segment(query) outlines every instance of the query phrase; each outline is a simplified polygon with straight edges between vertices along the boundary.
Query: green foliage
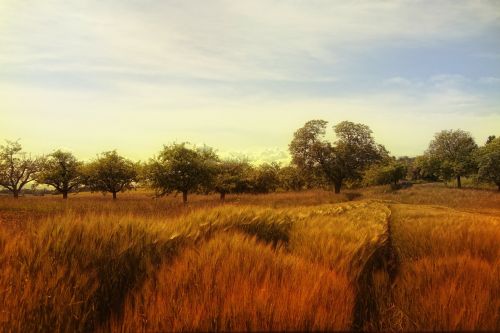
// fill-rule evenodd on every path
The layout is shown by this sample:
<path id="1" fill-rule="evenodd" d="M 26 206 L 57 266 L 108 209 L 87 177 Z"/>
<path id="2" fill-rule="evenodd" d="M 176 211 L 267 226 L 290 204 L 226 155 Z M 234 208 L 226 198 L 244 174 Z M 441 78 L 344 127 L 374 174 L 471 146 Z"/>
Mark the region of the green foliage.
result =
<path id="1" fill-rule="evenodd" d="M 116 193 L 124 191 L 133 188 L 133 184 L 137 181 L 138 177 L 137 165 L 131 161 L 121 156 L 115 151 L 109 151 L 103 153 L 95 160 L 87 165 L 84 172 L 86 185 L 93 191 L 109 192 L 113 194 L 113 199 L 116 199 Z"/>
<path id="2" fill-rule="evenodd" d="M 407 166 L 403 163 L 399 161 L 392 160 L 382 164 L 375 164 L 371 166 L 365 171 L 363 181 L 365 185 L 377 185 L 392 184 L 396 185 L 400 180 L 404 179 L 407 173 Z"/>
<path id="3" fill-rule="evenodd" d="M 382 146 L 375 143 L 371 131 L 368 126 L 345 121 L 337 124 L 334 128 L 337 139 L 333 144 L 323 139 L 326 131 L 327 122 L 322 120 L 313 120 L 308 122 L 301 128 L 294 133 L 294 137 L 289 147 L 292 158 L 292 163 L 304 172 L 315 176 L 320 175 L 330 184 L 334 184 L 336 193 L 340 192 L 341 184 L 347 180 L 354 181 L 360 179 L 365 168 L 372 164 L 380 161 L 388 156 L 387 150 Z"/>
<path id="4" fill-rule="evenodd" d="M 290 165 L 291 166 L 286 166 L 281 168 L 279 172 L 279 180 L 280 186 L 283 190 L 288 191 L 299 191 L 303 189 L 306 184 L 305 178 L 298 168 Z"/>
<path id="5" fill-rule="evenodd" d="M 254 170 L 253 175 L 251 180 L 252 192 L 257 193 L 266 193 L 273 192 L 279 187 L 280 181 L 279 182 L 280 164 L 273 162 L 271 163 L 266 163 L 262 164 Z"/>
<path id="6" fill-rule="evenodd" d="M 476 167 L 475 161 L 473 156 L 477 146 L 470 133 L 460 130 L 444 130 L 435 134 L 434 139 L 430 142 L 428 150 L 426 152 L 427 157 L 431 160 L 431 164 L 435 164 L 439 166 L 439 175 L 446 180 L 456 177 L 458 187 L 461 187 L 460 177 L 469 175 L 475 171 Z"/>
<path id="7" fill-rule="evenodd" d="M 26 184 L 34 180 L 37 173 L 40 169 L 40 160 L 36 158 L 33 158 L 22 151 L 22 145 L 17 141 L 7 141 L 5 145 L 0 146 L 0 185 L 10 191 L 16 199 L 18 197 L 21 190 Z"/>
<path id="8" fill-rule="evenodd" d="M 427 155 L 421 155 L 416 157 L 412 166 L 411 172 L 413 180 L 418 180 L 437 181 L 439 178 L 439 162 L 438 160 Z"/>
<path id="9" fill-rule="evenodd" d="M 487 144 L 479 148 L 476 152 L 475 157 L 478 167 L 478 178 L 481 180 L 494 183 L 498 186 L 498 190 L 500 191 L 500 138 L 492 138 Z"/>
<path id="10" fill-rule="evenodd" d="M 239 193 L 247 191 L 250 186 L 250 177 L 252 172 L 252 168 L 247 161 L 241 160 L 222 160 L 217 163 L 216 174 L 213 181 L 213 187 L 216 192 L 220 193 L 222 201 L 227 193 Z"/>
<path id="11" fill-rule="evenodd" d="M 82 172 L 83 163 L 77 160 L 75 156 L 71 153 L 58 150 L 48 156 L 42 163 L 42 169 L 37 178 L 38 182 L 52 186 L 60 193 L 63 194 L 63 198 L 67 198 L 68 193 L 73 190 L 75 190 L 83 183 L 84 179 Z"/>
<path id="12" fill-rule="evenodd" d="M 183 201 L 187 202 L 187 193 L 196 191 L 204 187 L 209 189 L 217 172 L 217 167 L 218 157 L 212 149 L 207 147 L 199 148 L 189 148 L 186 143 L 177 144 L 175 143 L 168 146 L 164 146 L 163 150 L 159 153 L 158 157 L 150 160 L 147 169 L 149 183 L 156 192 L 159 197 L 174 192 L 181 192 L 183 195 Z"/>

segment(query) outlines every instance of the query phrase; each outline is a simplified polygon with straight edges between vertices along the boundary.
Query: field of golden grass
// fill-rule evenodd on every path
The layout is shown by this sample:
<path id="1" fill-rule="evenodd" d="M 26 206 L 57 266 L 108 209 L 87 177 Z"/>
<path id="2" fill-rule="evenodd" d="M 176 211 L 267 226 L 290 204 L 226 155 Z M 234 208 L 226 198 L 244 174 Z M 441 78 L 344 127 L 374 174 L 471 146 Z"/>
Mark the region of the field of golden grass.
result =
<path id="1" fill-rule="evenodd" d="M 13 198 L 0 196 L 0 332 L 167 331 L 324 330 L 500 330 L 500 194 L 482 190 L 457 190 L 435 185 L 419 185 L 405 190 L 392 191 L 379 187 L 337 195 L 324 191 L 228 196 L 224 204 L 214 196 L 192 196 L 187 206 L 174 197 L 152 199 L 148 192 L 126 192 L 116 202 L 97 194 L 77 194 L 66 201 L 54 196 Z"/>

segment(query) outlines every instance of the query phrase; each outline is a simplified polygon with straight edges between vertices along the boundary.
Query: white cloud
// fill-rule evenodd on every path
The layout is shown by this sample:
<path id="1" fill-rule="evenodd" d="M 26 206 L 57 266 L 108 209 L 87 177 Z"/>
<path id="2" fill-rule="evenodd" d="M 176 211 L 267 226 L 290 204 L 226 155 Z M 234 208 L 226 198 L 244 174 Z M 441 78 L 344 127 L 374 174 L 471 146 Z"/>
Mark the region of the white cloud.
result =
<path id="1" fill-rule="evenodd" d="M 500 6 L 498 2 L 473 2 L 445 1 L 426 3 L 393 1 L 387 2 L 360 1 L 356 2 L 330 1 L 287 2 L 281 1 L 211 1 L 210 5 L 200 1 L 151 1 L 138 3 L 131 1 L 30 1 L 20 2 L 11 0 L 3 3 L 3 22 L 0 27 L 2 46 L 0 61 L 3 65 L 47 69 L 106 71 L 125 73 L 165 74 L 215 80 L 331 80 L 335 78 L 310 69 L 318 64 L 331 65 L 350 56 L 347 50 L 368 49 L 379 43 L 439 43 L 447 39 L 461 38 L 479 33 L 500 18 Z"/>
<path id="2" fill-rule="evenodd" d="M 141 158 L 150 156 L 165 143 L 174 140 L 208 144 L 226 151 L 247 151 L 255 160 L 286 159 L 284 152 L 294 130 L 310 119 L 322 118 L 335 122 L 347 119 L 369 124 L 385 144 L 396 153 L 414 153 L 432 131 L 466 122 L 490 132 L 498 117 L 498 104 L 490 103 L 481 93 L 468 91 L 465 86 L 476 82 L 458 73 L 445 74 L 428 78 L 407 78 L 397 72 L 387 79 L 376 77 L 383 87 L 375 91 L 357 91 L 344 96 L 336 91 L 345 84 L 331 69 L 341 69 L 357 55 L 367 55 L 361 61 L 370 62 L 372 52 L 392 46 L 411 48 L 473 38 L 492 28 L 499 29 L 500 1 L 447 1 L 431 2 L 375 1 L 222 1 L 150 1 L 2 0 L 0 4 L 0 98 L 2 102 L 0 132 L 9 137 L 30 137 L 33 146 L 45 152 L 63 144 L 86 156 L 108 149 L 117 148 Z M 326 83 L 319 88 L 326 90 L 320 97 L 288 91 L 280 97 L 266 90 L 269 82 L 292 84 Z M 478 80 L 483 84 L 498 84 L 494 73 Z M 408 127 L 416 138 L 407 138 L 409 146 L 401 146 L 401 137 L 408 134 Z M 74 87 L 85 83 L 84 89 Z"/>

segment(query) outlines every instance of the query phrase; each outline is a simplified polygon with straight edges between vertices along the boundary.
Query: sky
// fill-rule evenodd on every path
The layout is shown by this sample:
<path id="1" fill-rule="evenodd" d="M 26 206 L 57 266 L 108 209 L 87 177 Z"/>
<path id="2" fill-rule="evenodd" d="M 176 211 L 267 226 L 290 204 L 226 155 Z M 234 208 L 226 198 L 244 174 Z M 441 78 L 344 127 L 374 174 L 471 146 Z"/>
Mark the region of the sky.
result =
<path id="1" fill-rule="evenodd" d="M 488 135 L 500 135 L 500 1 L 384 1 L 282 0 L 140 0 L 60 0 L 0 0 L 0 140 L 20 140 L 25 150 L 43 155 L 59 148 L 73 152 L 82 159 L 94 158 L 97 153 L 114 149 L 132 159 L 145 160 L 157 153 L 164 144 L 187 141 L 199 145 L 207 144 L 217 149 L 222 156 L 245 156 L 256 161 L 288 161 L 288 145 L 295 131 L 311 118 L 329 120 L 328 137 L 333 140 L 332 125 L 345 120 L 367 124 L 372 129 L 375 139 L 396 156 L 422 154 L 435 133 L 444 129 L 462 129 L 470 132 L 479 144 L 483 144 Z"/>

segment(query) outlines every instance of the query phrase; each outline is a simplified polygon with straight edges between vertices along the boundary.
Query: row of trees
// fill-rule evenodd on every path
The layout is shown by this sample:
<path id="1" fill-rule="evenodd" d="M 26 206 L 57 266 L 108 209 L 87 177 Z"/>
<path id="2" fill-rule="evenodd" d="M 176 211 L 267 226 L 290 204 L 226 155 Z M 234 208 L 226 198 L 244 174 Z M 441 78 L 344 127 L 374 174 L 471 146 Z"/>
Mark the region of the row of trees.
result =
<path id="1" fill-rule="evenodd" d="M 268 193 L 280 188 L 284 190 L 300 190 L 304 184 L 300 179 L 297 169 L 292 167 L 282 167 L 276 163 L 266 163 L 254 168 L 248 161 L 239 159 L 221 159 L 211 147 L 194 147 L 184 143 L 164 146 L 160 153 L 146 163 L 134 162 L 120 155 L 115 151 L 104 152 L 88 163 L 80 162 L 72 153 L 58 150 L 47 156 L 35 158 L 24 152 L 19 142 L 9 142 L 0 148 L 0 185 L 7 189 L 17 198 L 25 185 L 30 183 L 49 185 L 66 199 L 69 193 L 85 190 L 111 193 L 115 200 L 118 193 L 140 186 L 146 186 L 155 190 L 157 197 L 175 192 L 181 193 L 185 203 L 189 194 L 194 192 L 203 193 L 218 192 L 223 201 L 227 193 Z"/>
<path id="2" fill-rule="evenodd" d="M 344 183 L 360 185 L 396 184 L 402 179 L 418 180 L 422 179 L 431 181 L 456 179 L 457 187 L 461 188 L 461 178 L 465 176 L 471 176 L 477 180 L 496 184 L 500 192 L 500 138 L 491 135 L 484 146 L 479 147 L 469 133 L 461 130 L 445 130 L 436 134 L 423 155 L 415 158 L 402 157 L 398 159 L 391 157 L 386 149 L 381 145 L 376 143 L 368 126 L 345 121 L 340 123 L 333 127 L 336 141 L 330 141 L 326 138 L 327 122 L 323 120 L 311 120 L 294 133 L 294 137 L 289 146 L 293 164 L 305 175 L 309 184 L 316 182 L 330 184 L 338 194 Z"/>
<path id="3" fill-rule="evenodd" d="M 454 177 L 461 188 L 461 177 L 473 175 L 476 179 L 494 183 L 500 188 L 500 138 L 490 137 L 484 146 L 479 148 L 469 133 L 459 130 L 442 131 L 436 134 L 424 155 L 413 158 L 404 157 L 397 159 L 391 156 L 384 146 L 376 143 L 368 126 L 345 121 L 333 126 L 336 141 L 327 139 L 327 122 L 323 120 L 312 120 L 296 131 L 289 146 L 292 159 L 290 166 L 281 167 L 277 162 L 254 167 L 247 160 L 221 159 L 212 148 L 191 146 L 186 143 L 166 145 L 158 154 L 146 163 L 133 162 L 114 151 L 105 152 L 89 163 L 84 163 L 68 152 L 58 150 L 45 157 L 34 157 L 22 151 L 20 143 L 8 141 L 6 145 L 0 146 L 0 185 L 8 190 L 17 198 L 23 187 L 30 182 L 48 185 L 67 199 L 69 193 L 84 190 L 110 192 L 115 200 L 118 193 L 139 186 L 147 186 L 155 190 L 157 197 L 173 193 L 182 193 L 183 201 L 187 202 L 188 194 L 194 192 L 203 193 L 218 192 L 223 201 L 227 193 L 266 193 L 281 189 L 289 191 L 307 188 L 333 188 L 337 194 L 345 184 L 352 186 L 391 184 L 397 185 L 401 179 L 448 180 Z"/>

